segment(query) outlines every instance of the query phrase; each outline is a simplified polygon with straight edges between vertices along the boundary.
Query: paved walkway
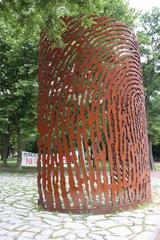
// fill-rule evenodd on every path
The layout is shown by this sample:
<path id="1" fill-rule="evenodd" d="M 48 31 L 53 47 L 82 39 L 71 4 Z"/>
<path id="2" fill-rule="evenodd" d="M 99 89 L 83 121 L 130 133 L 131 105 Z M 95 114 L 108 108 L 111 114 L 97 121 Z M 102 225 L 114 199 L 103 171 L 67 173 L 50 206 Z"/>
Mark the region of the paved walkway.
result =
<path id="1" fill-rule="evenodd" d="M 153 203 L 147 206 L 139 208 L 135 210 L 106 215 L 76 215 L 46 212 L 37 208 L 37 195 L 36 174 L 21 174 L 1 173 L 0 176 L 0 240 L 72 240 L 76 239 L 79 240 L 83 239 L 88 240 L 132 240 L 130 239 L 139 240 L 151 240 L 154 232 L 160 227 L 160 180 L 156 175 L 152 176 Z"/>

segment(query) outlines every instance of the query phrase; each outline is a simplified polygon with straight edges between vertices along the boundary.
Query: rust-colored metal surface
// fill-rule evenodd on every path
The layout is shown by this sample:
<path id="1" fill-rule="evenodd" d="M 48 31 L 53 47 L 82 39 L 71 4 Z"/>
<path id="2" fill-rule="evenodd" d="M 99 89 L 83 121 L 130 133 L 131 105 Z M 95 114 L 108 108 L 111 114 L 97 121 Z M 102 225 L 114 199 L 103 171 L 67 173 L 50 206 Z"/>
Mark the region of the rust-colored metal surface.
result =
<path id="1" fill-rule="evenodd" d="M 150 200 L 151 194 L 147 134 L 144 97 L 138 45 L 134 35 L 127 26 L 106 17 L 95 18 L 93 26 L 89 28 L 83 27 L 80 19 L 64 18 L 68 28 L 64 35 L 65 46 L 63 49 L 50 47 L 52 44 L 42 32 L 39 50 L 39 113 L 38 120 L 39 142 L 38 177 L 39 202 L 43 208 L 51 211 L 70 212 L 78 212 L 107 213 L 119 209 L 126 209 Z"/>

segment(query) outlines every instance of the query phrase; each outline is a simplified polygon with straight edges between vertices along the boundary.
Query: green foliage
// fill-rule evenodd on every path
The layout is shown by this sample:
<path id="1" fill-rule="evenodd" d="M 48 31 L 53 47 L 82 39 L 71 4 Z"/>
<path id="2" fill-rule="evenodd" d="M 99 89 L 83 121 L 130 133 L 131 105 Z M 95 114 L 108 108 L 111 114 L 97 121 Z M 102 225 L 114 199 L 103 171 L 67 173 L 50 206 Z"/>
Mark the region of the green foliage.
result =
<path id="1" fill-rule="evenodd" d="M 160 107 L 159 103 L 160 99 L 160 8 L 153 8 L 151 12 L 145 13 L 141 18 L 141 28 L 142 30 L 138 32 L 138 36 L 140 44 L 141 50 L 141 54 L 143 58 L 143 62 L 142 66 L 143 72 L 144 86 L 146 101 L 146 106 L 148 119 L 149 137 L 152 142 L 156 144 L 160 142 Z"/>
<path id="2" fill-rule="evenodd" d="M 14 148 L 17 150 L 18 148 L 17 137 L 18 133 L 22 132 L 23 138 L 33 131 L 33 127 L 35 128 L 37 116 L 37 96 L 38 92 L 37 71 L 37 58 L 38 50 L 37 52 L 38 41 L 37 43 L 38 38 L 34 36 L 28 41 L 23 34 L 17 36 L 17 28 L 12 25 L 9 21 L 3 21 L 3 18 L 0 19 L 1 24 L 2 34 L 0 37 L 0 56 L 1 60 L 0 69 L 1 73 L 0 82 L 0 145 L 0 151 L 2 158 L 6 158 L 9 151 Z"/>
<path id="3" fill-rule="evenodd" d="M 108 16 L 124 22 L 132 26 L 134 25 L 134 20 L 137 14 L 133 8 L 132 10 L 124 0 L 73 0 L 39 0 L 35 1 L 31 0 L 0 0 L 0 70 L 1 74 L 0 81 L 0 153 L 2 157 L 6 157 L 9 151 L 17 152 L 20 148 L 18 139 L 19 139 L 21 135 L 24 149 L 33 150 L 36 148 L 37 136 L 36 130 L 37 114 L 37 100 L 38 90 L 37 71 L 38 51 L 39 33 L 44 29 L 47 31 L 49 36 L 56 45 L 63 46 L 62 35 L 66 28 L 64 23 L 62 17 L 67 15 L 76 17 L 83 16 L 83 24 L 89 26 L 92 24 L 88 17 L 94 14 L 101 16 L 106 15 Z"/>
<path id="4" fill-rule="evenodd" d="M 25 151 L 37 153 L 38 151 L 37 140 L 38 142 L 38 135 L 36 129 L 32 129 L 32 133 L 29 133 L 27 137 L 26 135 L 25 147 Z"/>
<path id="5" fill-rule="evenodd" d="M 102 13 L 101 11 L 101 15 L 106 15 L 110 17 L 114 18 L 125 23 L 131 27 L 134 27 L 135 25 L 135 21 L 139 14 L 135 9 L 130 7 L 126 1 L 122 0 L 117 0 L 111 1 L 113 0 L 107 0 L 109 1 L 104 0 L 104 7 Z"/>
<path id="6" fill-rule="evenodd" d="M 121 21 L 123 21 L 132 26 L 134 25 L 134 21 L 137 16 L 137 14 L 134 9 L 130 8 L 128 4 L 125 0 L 77 0 L 45 0 L 47 1 L 41 0 L 36 1 L 30 0 L 20 0 L 12 1 L 8 0 L 4 0 L 0 2 L 0 12 L 4 18 L 8 22 L 13 25 L 16 25 L 17 34 L 24 35 L 29 39 L 33 34 L 38 33 L 43 29 L 47 31 L 50 38 L 59 46 L 63 46 L 63 42 L 61 37 L 63 33 L 66 29 L 66 27 L 61 17 L 68 16 L 72 16 L 77 17 L 80 15 L 84 15 L 84 24 L 90 25 L 90 20 L 86 17 L 94 14 L 99 15 L 106 15 Z"/>
<path id="7" fill-rule="evenodd" d="M 153 95 L 152 93 L 152 99 L 150 100 L 149 109 L 149 120 L 148 118 L 149 132 L 150 137 L 152 140 L 153 144 L 159 144 L 160 142 L 160 92 L 156 91 L 158 92 L 155 91 Z"/>

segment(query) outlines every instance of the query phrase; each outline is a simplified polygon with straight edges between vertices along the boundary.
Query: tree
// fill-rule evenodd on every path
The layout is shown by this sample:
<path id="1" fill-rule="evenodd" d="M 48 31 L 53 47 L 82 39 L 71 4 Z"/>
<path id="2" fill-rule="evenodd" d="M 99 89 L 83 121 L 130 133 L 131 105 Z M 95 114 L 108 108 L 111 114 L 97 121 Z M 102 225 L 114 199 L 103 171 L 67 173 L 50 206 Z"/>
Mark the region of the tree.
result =
<path id="1" fill-rule="evenodd" d="M 144 84 L 145 96 L 146 108 L 148 128 L 149 147 L 150 157 L 150 163 L 152 170 L 154 167 L 152 149 L 152 143 L 157 144 L 160 140 L 159 136 L 160 132 L 160 106 L 159 108 L 160 92 L 160 8 L 155 7 L 151 12 L 145 13 L 141 18 L 141 28 L 142 30 L 138 32 L 138 36 L 140 43 L 142 57 L 143 61 L 142 65 L 143 73 Z"/>
<path id="2" fill-rule="evenodd" d="M 6 160 L 8 155 L 9 141 L 8 142 L 9 137 L 8 135 L 10 131 L 9 130 L 9 124 L 8 113 L 7 109 L 4 108 L 5 104 L 4 93 L 7 94 L 7 91 L 8 83 L 6 79 L 6 75 L 7 59 L 6 52 L 7 52 L 9 47 L 8 46 L 4 41 L 0 39 L 0 57 L 1 61 L 0 68 L 1 75 L 0 82 L 0 95 L 1 99 L 0 104 L 0 137 L 1 135 L 0 142 L 0 149 L 1 157 L 3 161 L 4 164 L 6 164 Z"/>
<path id="3" fill-rule="evenodd" d="M 100 15 L 106 15 L 109 17 L 115 18 L 118 20 L 126 22 L 128 25 L 132 26 L 134 25 L 134 21 L 137 16 L 137 14 L 133 8 L 129 7 L 129 4 L 124 0 L 103 0 L 99 1 L 95 0 L 49 0 L 44 1 L 42 0 L 35 1 L 31 0 L 15 0 L 1 0 L 0 5 L 0 11 L 2 15 L 5 19 L 11 19 L 18 25 L 20 32 L 22 28 L 28 38 L 35 32 L 35 29 L 40 32 L 43 28 L 47 31 L 50 38 L 59 46 L 63 46 L 62 35 L 66 28 L 65 24 L 62 19 L 63 16 L 76 16 L 83 15 L 83 19 L 85 24 L 92 24 L 87 17 L 93 14 Z"/>
<path id="4" fill-rule="evenodd" d="M 91 25 L 92 21 L 87 17 L 93 14 L 100 15 L 106 15 L 125 22 L 131 26 L 134 26 L 134 20 L 137 15 L 134 9 L 131 9 L 128 4 L 123 0 L 103 0 L 99 1 L 95 0 L 53 0 L 45 0 L 47 1 L 39 0 L 35 1 L 31 0 L 0 0 L 0 51 L 1 63 L 0 68 L 2 75 L 0 79 L 0 96 L 1 100 L 0 111 L 1 116 L 0 125 L 0 146 L 1 155 L 5 163 L 11 146 L 15 147 L 18 154 L 17 162 L 17 166 L 20 167 L 22 145 L 30 141 L 24 140 L 34 134 L 35 138 L 36 120 L 36 110 L 38 89 L 37 78 L 37 60 L 39 35 L 42 29 L 43 30 L 47 31 L 48 35 L 55 44 L 61 47 L 63 47 L 62 35 L 66 28 L 64 23 L 62 17 L 67 15 L 77 17 L 80 15 L 83 16 L 83 24 Z"/>
<path id="5" fill-rule="evenodd" d="M 22 138 L 29 134 L 27 132 L 32 132 L 36 125 L 36 115 L 38 86 L 37 79 L 37 38 L 32 37 L 29 41 L 25 39 L 23 35 L 16 38 L 16 31 L 11 24 L 1 21 L 1 25 L 5 30 L 0 38 L 1 42 L 1 57 L 3 61 L 0 68 L 1 68 L 2 76 L 0 80 L 0 92 L 1 100 L 0 111 L 1 117 L 0 124 L 1 122 L 0 132 L 1 154 L 4 164 L 6 164 L 9 151 L 9 147 L 11 143 L 11 139 L 17 139 L 16 143 L 17 153 L 17 166 L 20 167 L 22 146 L 23 143 Z M 8 36 L 8 31 L 10 33 Z"/>

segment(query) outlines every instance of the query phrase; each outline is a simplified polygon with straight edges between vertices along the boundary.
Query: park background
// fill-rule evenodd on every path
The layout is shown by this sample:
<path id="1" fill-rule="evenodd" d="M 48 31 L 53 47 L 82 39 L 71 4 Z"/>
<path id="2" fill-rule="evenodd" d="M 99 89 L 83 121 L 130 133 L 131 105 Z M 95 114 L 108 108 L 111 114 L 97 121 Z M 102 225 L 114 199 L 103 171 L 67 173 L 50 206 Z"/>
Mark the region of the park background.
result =
<path id="1" fill-rule="evenodd" d="M 84 17 L 83 24 L 87 26 L 93 24 L 87 19 L 91 14 L 95 14 L 99 16 L 107 15 L 108 17 L 115 18 L 119 21 L 125 22 L 136 34 L 139 41 L 142 65 L 143 79 L 145 95 L 150 157 L 151 168 L 159 170 L 159 164 L 153 164 L 160 161 L 160 4 L 155 0 L 156 7 L 151 8 L 154 1 L 140 2 L 133 0 L 129 2 L 122 0 L 72 0 L 60 1 L 40 0 L 36 1 L 30 0 L 12 0 L 1 0 L 0 3 L 0 165 L 1 169 L 21 168 L 21 162 L 22 150 L 37 153 L 38 149 L 37 144 L 38 139 L 37 126 L 38 77 L 38 48 L 41 29 L 45 29 L 53 42 L 53 46 L 63 47 L 62 35 L 66 28 L 61 18 L 66 15 L 78 17 L 82 13 Z"/>

